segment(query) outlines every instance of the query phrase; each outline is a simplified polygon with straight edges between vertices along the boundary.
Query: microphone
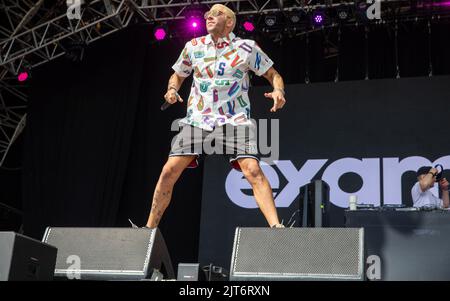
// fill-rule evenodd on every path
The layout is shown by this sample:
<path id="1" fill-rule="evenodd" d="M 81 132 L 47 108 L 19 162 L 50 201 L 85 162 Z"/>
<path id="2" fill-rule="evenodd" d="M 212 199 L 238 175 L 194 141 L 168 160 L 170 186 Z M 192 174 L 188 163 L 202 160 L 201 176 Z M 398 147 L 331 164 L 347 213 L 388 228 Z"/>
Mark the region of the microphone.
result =
<path id="1" fill-rule="evenodd" d="M 170 107 L 172 104 L 166 101 L 165 101 L 160 108 L 161 110 L 162 111 L 163 111 Z M 181 98 L 179 94 L 177 93 L 179 92 L 175 92 L 176 94 L 177 100 L 178 102 L 180 98 Z"/>
<path id="2" fill-rule="evenodd" d="M 162 110 L 160 111 L 163 111 L 170 107 L 172 105 L 166 101 L 162 104 L 162 105 L 160 109 Z"/>

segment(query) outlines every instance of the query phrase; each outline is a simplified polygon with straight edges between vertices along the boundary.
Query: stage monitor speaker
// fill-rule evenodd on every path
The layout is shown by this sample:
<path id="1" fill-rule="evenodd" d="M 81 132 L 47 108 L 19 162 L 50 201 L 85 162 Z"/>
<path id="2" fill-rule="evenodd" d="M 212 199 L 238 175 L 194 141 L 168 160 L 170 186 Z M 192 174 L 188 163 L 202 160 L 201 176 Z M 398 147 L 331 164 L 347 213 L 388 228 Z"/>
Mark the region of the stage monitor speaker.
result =
<path id="1" fill-rule="evenodd" d="M 237 227 L 235 234 L 231 265 L 230 280 L 238 281 L 245 280 L 257 281 L 266 280 L 295 280 L 364 280 L 363 266 L 364 266 L 363 228 L 241 228 Z"/>
<path id="2" fill-rule="evenodd" d="M 57 251 L 55 247 L 49 245 L 25 236 L 12 232 L 0 232 L 0 281 L 49 281 L 53 280 Z"/>
<path id="3" fill-rule="evenodd" d="M 199 276 L 200 268 L 198 263 L 193 264 L 191 263 L 179 263 L 178 268 L 177 280 L 180 281 L 199 281 Z"/>
<path id="4" fill-rule="evenodd" d="M 304 227 L 325 227 L 329 226 L 328 215 L 328 210 L 330 205 L 329 200 L 329 185 L 325 182 L 321 180 L 316 180 L 300 188 L 299 198 L 299 202 L 300 218 L 299 226 Z"/>
<path id="5" fill-rule="evenodd" d="M 55 277 L 69 279 L 94 280 L 142 280 L 150 278 L 154 271 L 163 273 L 165 279 L 175 279 L 174 273 L 169 254 L 163 237 L 159 229 L 107 228 L 68 228 L 48 227 L 42 241 L 58 247 L 58 253 L 55 272 Z"/>

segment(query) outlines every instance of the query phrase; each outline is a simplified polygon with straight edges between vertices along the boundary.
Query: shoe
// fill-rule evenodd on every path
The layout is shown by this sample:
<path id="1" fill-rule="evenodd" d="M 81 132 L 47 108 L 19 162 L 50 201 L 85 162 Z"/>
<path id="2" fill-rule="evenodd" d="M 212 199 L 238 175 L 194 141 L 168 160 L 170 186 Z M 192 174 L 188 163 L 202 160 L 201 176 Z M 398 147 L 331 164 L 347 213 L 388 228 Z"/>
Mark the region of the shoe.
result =
<path id="1" fill-rule="evenodd" d="M 151 228 L 146 226 L 142 227 L 139 227 L 135 224 L 129 219 L 128 220 L 130 223 L 132 227 L 132 228 L 137 229 L 141 228 L 142 229 L 151 229 Z"/>
<path id="2" fill-rule="evenodd" d="M 286 227 L 282 224 L 275 224 L 270 228 L 284 228 Z"/>

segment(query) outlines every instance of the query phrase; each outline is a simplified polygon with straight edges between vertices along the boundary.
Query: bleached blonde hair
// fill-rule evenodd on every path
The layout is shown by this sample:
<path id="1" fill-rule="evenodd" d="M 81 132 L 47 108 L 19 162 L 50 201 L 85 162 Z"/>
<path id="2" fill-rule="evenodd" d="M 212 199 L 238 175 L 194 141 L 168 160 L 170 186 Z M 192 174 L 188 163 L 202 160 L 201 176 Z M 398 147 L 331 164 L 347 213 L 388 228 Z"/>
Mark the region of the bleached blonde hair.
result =
<path id="1" fill-rule="evenodd" d="M 236 24 L 236 17 L 235 13 L 231 9 L 224 5 L 220 4 L 214 4 L 209 11 L 221 11 L 227 16 L 232 19 L 233 23 L 233 26 L 231 30 L 232 32 L 235 28 Z"/>

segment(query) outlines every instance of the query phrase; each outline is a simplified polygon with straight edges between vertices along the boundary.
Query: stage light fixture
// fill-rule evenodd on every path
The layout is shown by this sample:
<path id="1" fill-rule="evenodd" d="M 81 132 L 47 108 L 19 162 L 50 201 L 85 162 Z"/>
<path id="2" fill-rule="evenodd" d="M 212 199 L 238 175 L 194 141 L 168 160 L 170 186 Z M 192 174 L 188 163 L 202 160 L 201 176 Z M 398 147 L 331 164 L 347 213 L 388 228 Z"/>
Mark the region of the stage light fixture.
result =
<path id="1" fill-rule="evenodd" d="M 324 12 L 318 10 L 314 12 L 312 16 L 312 20 L 314 25 L 319 26 L 324 24 L 326 17 Z"/>
<path id="2" fill-rule="evenodd" d="M 277 22 L 276 17 L 275 15 L 266 15 L 265 18 L 265 24 L 270 27 L 273 27 L 276 23 Z"/>
<path id="3" fill-rule="evenodd" d="M 340 21 L 344 21 L 348 20 L 350 16 L 350 12 L 349 7 L 345 6 L 340 6 L 336 8 L 336 10 L 337 16 Z"/>
<path id="4" fill-rule="evenodd" d="M 165 39 L 167 35 L 167 32 L 165 28 L 160 26 L 154 29 L 154 36 L 157 41 L 161 41 Z"/>
<path id="5" fill-rule="evenodd" d="M 19 82 L 25 82 L 29 77 L 29 72 L 25 70 L 20 72 L 19 71 L 18 78 L 17 76 Z"/>
<path id="6" fill-rule="evenodd" d="M 186 21 L 185 26 L 187 30 L 196 34 L 201 32 L 203 30 L 205 21 L 204 16 L 205 11 L 204 7 L 203 7 L 199 5 L 194 5 L 186 9 L 184 14 Z"/>
<path id="7" fill-rule="evenodd" d="M 340 11 L 339 13 L 338 11 L 338 16 L 340 20 L 346 20 L 348 17 L 348 12 L 344 11 Z"/>
<path id="8" fill-rule="evenodd" d="M 243 24 L 243 29 L 244 27 L 245 31 L 249 32 L 253 32 L 255 29 L 255 24 L 254 26 L 253 22 L 249 21 L 245 21 Z"/>
<path id="9" fill-rule="evenodd" d="M 289 14 L 289 19 L 292 23 L 296 24 L 300 22 L 307 14 L 303 9 L 302 9 L 295 11 L 291 11 Z"/>
<path id="10" fill-rule="evenodd" d="M 300 20 L 300 16 L 297 14 L 291 14 L 290 19 L 292 23 L 298 23 Z"/>
<path id="11" fill-rule="evenodd" d="M 200 34 L 204 27 L 204 19 L 203 19 L 197 15 L 192 15 L 188 17 L 185 26 L 187 29 L 189 31 L 193 33 L 194 33 L 194 35 Z"/>
<path id="12" fill-rule="evenodd" d="M 322 14 L 318 13 L 316 13 L 315 15 L 314 13 L 313 19 L 315 23 L 315 24 L 320 25 L 322 24 L 324 20 L 324 16 Z"/>

